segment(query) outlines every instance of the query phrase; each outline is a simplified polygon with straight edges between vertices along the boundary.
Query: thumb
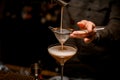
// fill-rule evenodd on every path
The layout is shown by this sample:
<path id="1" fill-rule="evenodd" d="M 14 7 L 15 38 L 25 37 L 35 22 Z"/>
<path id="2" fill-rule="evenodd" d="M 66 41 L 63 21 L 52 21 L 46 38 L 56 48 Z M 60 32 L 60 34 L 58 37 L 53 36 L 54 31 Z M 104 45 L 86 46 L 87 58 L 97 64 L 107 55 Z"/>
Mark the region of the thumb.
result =
<path id="1" fill-rule="evenodd" d="M 84 42 L 87 44 L 91 43 L 92 41 L 92 39 L 86 38 L 84 38 Z"/>

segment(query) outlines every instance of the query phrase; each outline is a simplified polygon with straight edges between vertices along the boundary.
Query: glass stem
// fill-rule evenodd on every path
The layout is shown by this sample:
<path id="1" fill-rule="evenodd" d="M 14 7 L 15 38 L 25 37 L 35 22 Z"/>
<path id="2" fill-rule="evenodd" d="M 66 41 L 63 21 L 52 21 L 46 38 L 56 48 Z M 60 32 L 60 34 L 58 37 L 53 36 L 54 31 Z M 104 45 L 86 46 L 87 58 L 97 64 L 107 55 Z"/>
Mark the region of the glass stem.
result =
<path id="1" fill-rule="evenodd" d="M 63 49 L 63 43 L 61 43 L 62 51 Z"/>
<path id="2" fill-rule="evenodd" d="M 63 74 L 64 64 L 62 64 L 61 67 L 61 80 L 63 80 Z"/>

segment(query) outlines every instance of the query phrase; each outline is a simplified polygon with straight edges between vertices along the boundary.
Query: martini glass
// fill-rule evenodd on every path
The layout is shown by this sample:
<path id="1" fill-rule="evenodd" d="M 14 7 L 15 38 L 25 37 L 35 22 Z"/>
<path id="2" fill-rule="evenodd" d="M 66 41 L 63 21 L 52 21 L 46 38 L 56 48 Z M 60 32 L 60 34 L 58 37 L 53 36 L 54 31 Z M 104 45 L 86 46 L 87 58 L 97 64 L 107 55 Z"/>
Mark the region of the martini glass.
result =
<path id="1" fill-rule="evenodd" d="M 64 44 L 63 48 L 61 45 L 62 44 L 53 44 L 49 46 L 48 47 L 48 51 L 51 56 L 57 61 L 60 63 L 61 67 L 61 80 L 63 80 L 63 70 L 65 62 L 67 61 L 76 54 L 77 50 L 76 46 L 75 46 L 71 44 Z"/>

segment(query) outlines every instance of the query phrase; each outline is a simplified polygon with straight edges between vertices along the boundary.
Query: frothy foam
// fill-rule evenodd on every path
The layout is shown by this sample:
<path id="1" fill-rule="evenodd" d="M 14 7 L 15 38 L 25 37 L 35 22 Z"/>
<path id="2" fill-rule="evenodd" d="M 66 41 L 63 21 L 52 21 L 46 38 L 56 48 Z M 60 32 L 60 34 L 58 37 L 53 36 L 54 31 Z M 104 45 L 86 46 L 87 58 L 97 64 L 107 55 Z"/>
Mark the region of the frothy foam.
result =
<path id="1" fill-rule="evenodd" d="M 50 54 L 55 56 L 64 57 L 72 56 L 76 53 L 76 49 L 70 46 L 64 46 L 65 49 L 61 50 L 61 46 L 55 46 L 48 49 L 48 50 Z"/>

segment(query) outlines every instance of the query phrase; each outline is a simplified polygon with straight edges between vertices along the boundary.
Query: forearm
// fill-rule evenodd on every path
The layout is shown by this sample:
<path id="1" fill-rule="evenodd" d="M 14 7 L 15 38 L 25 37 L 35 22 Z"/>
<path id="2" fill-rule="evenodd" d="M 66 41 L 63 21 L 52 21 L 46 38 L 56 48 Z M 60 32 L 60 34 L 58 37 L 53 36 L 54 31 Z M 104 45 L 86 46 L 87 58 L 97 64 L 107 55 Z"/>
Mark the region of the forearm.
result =
<path id="1" fill-rule="evenodd" d="M 106 26 L 102 26 L 100 27 L 105 27 L 105 29 L 100 31 L 97 31 L 95 37 L 93 41 L 93 43 L 98 44 L 108 44 L 112 42 L 115 42 L 120 40 L 120 22 L 117 22 L 117 20 L 114 24 L 114 22 L 111 24 Z"/>

